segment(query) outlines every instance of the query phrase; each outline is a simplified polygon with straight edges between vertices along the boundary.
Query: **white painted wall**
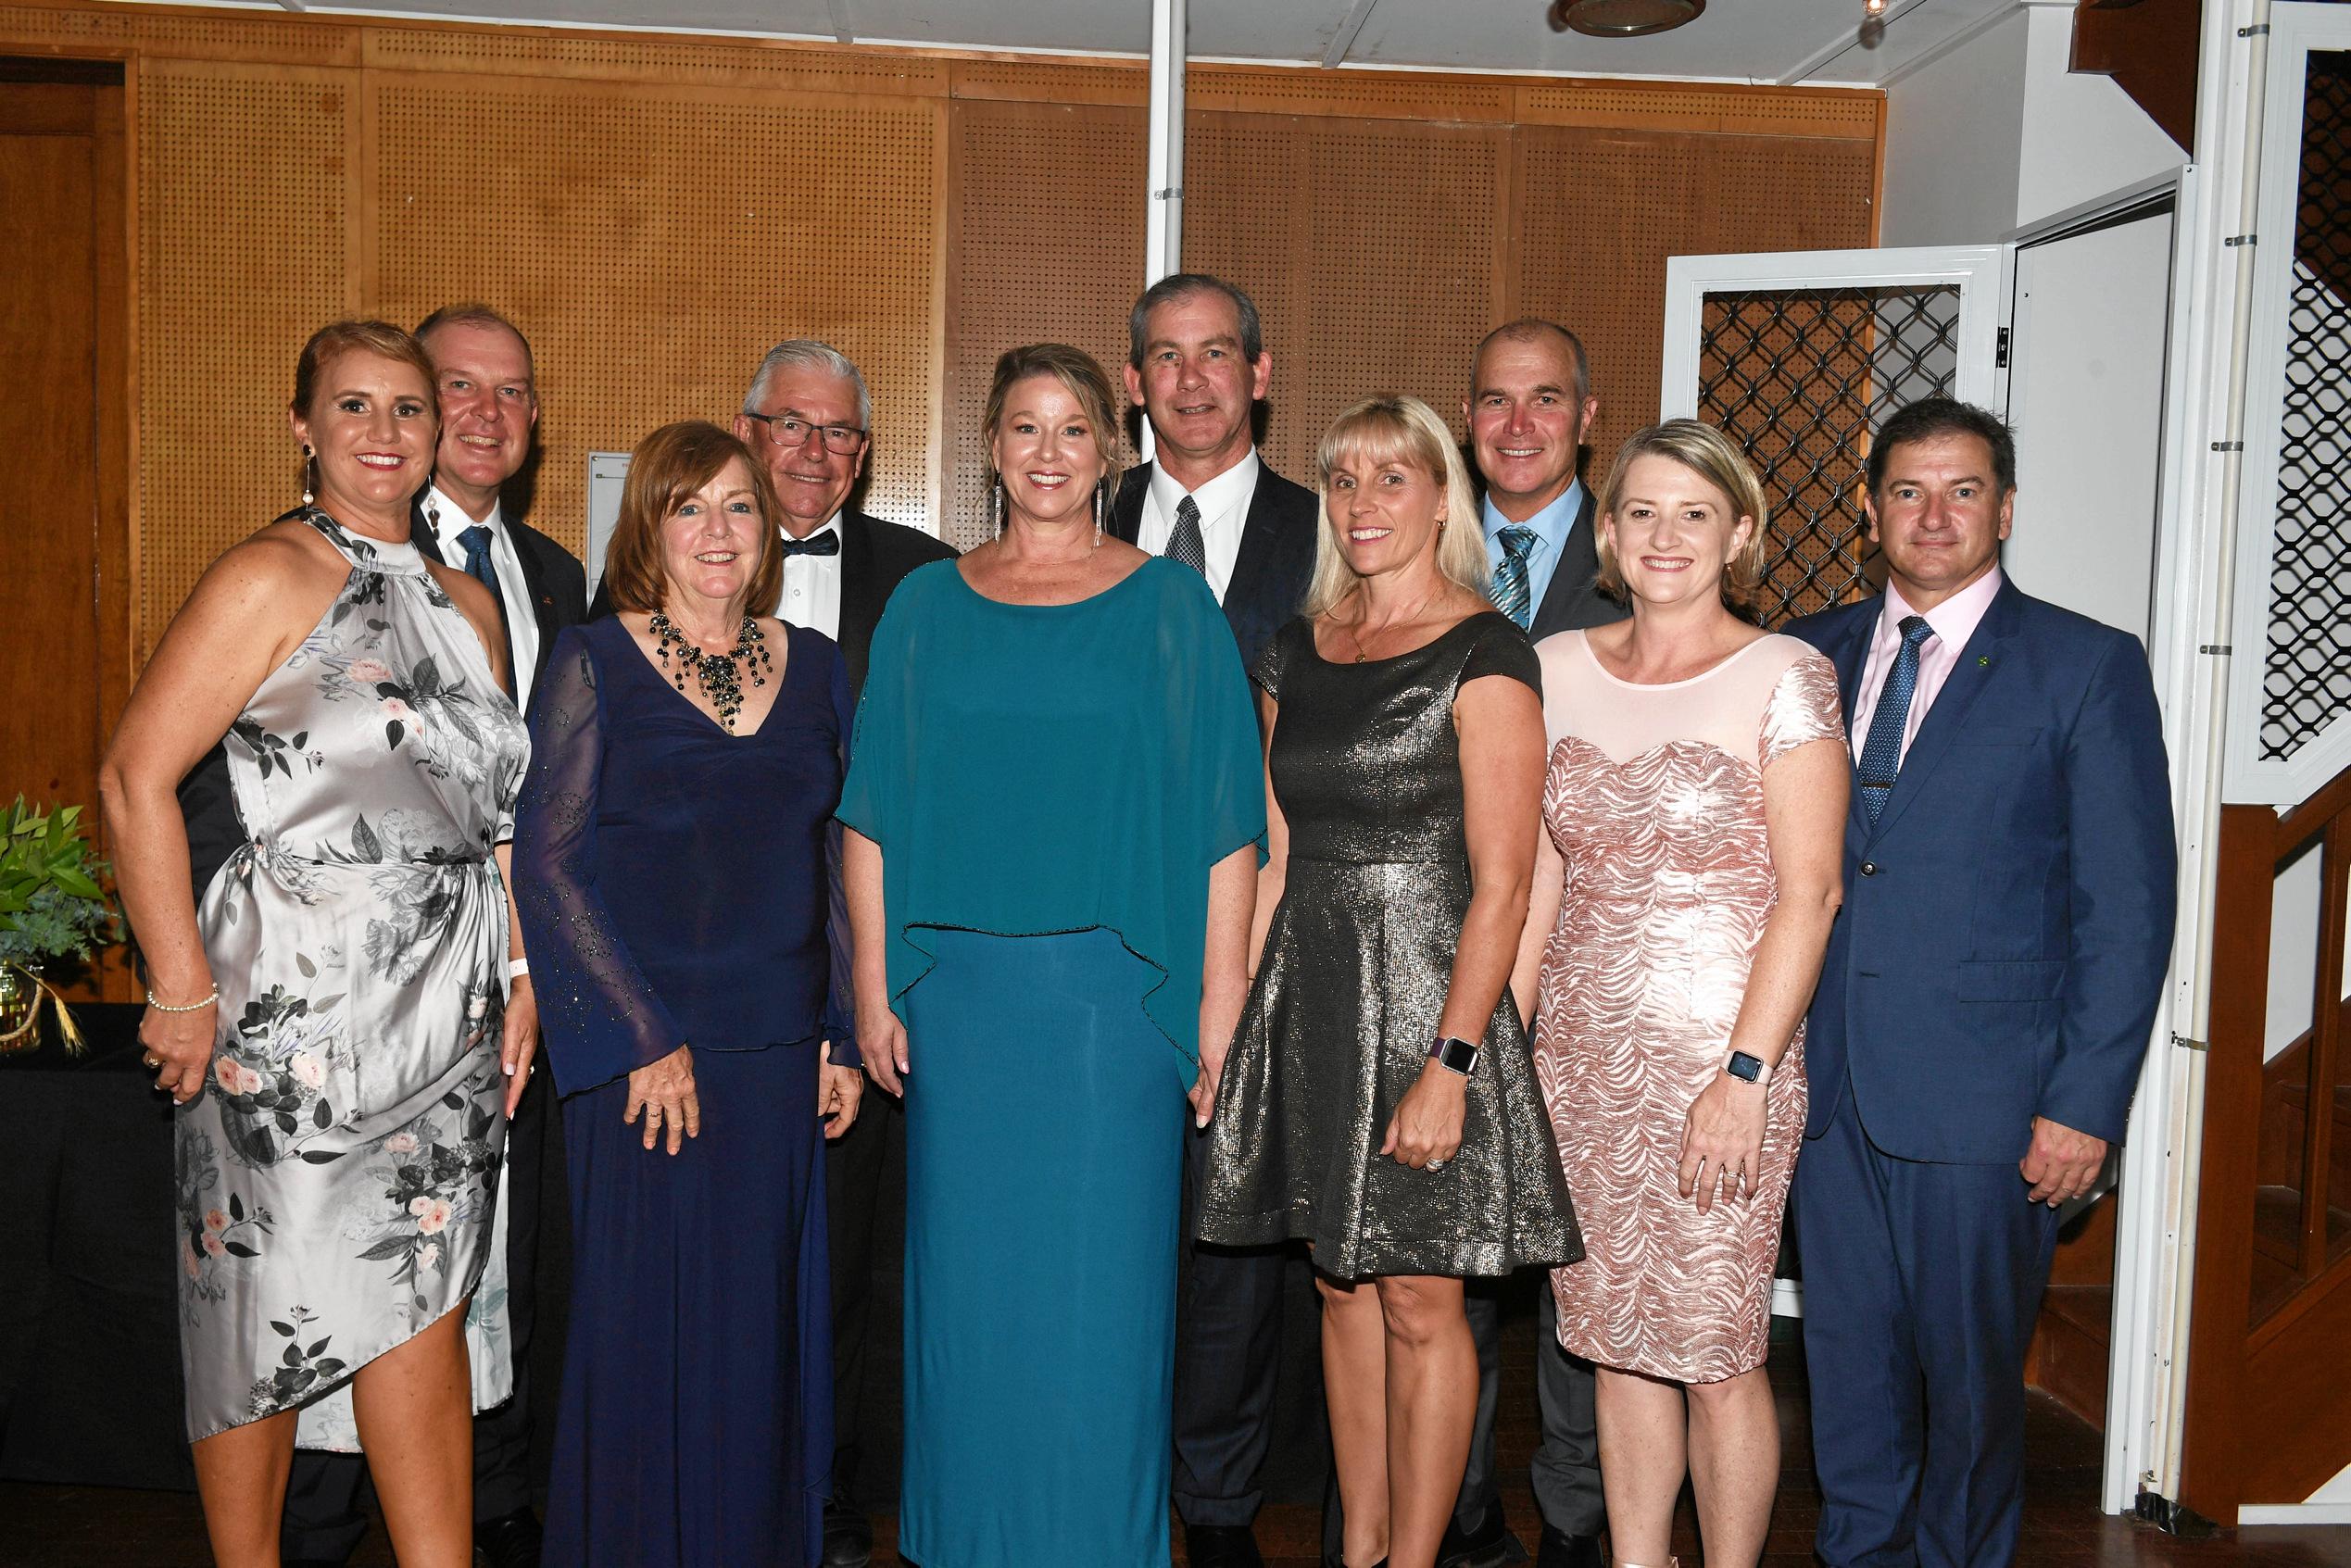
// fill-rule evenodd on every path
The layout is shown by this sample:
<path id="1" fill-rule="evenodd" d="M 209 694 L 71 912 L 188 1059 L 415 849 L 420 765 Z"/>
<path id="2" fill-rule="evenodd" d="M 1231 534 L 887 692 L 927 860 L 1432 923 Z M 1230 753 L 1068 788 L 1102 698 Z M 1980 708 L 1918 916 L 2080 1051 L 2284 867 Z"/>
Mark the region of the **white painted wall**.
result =
<path id="1" fill-rule="evenodd" d="M 1995 25 L 1892 82 L 1889 90 L 1881 244 L 1887 246 L 1989 243 L 2014 230 L 2186 164 L 2186 156 L 2109 78 L 2069 70 L 2074 0 L 2023 0 Z"/>
<path id="2" fill-rule="evenodd" d="M 1899 81 L 1889 90 L 1880 244 L 1887 246 L 1993 243 L 2016 224 L 2030 20 L 2021 8 L 1972 40 Z"/>
<path id="3" fill-rule="evenodd" d="M 2022 9 L 2027 24 L 2019 163 L 2014 223 L 2021 227 L 2185 165 L 2188 156 L 2107 76 L 2069 70 L 2074 9 L 2073 0 L 2029 0 Z"/>

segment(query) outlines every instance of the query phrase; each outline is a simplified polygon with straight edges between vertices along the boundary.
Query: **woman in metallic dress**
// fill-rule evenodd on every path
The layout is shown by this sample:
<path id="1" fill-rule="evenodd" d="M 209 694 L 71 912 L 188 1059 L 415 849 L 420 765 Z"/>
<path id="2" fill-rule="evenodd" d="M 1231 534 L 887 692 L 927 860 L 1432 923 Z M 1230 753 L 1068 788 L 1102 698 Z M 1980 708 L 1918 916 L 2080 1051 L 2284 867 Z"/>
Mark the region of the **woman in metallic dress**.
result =
<path id="1" fill-rule="evenodd" d="M 1386 397 L 1352 409 L 1324 437 L 1319 462 L 1326 514 L 1303 615 L 1276 634 L 1255 670 L 1270 782 L 1269 860 L 1259 896 L 1262 957 L 1217 1099 L 1200 1223 L 1201 1239 L 1227 1245 L 1310 1242 L 1324 1309 L 1323 1353 L 1349 1565 L 1430 1568 L 1452 1509 L 1468 1452 L 1478 1380 L 1462 1281 L 1576 1259 L 1581 1248 L 1518 1017 L 1504 991 L 1528 904 L 1541 771 L 1540 696 L 1533 653 L 1520 630 L 1485 599 L 1485 554 L 1465 470 L 1444 422 L 1416 399 Z"/>

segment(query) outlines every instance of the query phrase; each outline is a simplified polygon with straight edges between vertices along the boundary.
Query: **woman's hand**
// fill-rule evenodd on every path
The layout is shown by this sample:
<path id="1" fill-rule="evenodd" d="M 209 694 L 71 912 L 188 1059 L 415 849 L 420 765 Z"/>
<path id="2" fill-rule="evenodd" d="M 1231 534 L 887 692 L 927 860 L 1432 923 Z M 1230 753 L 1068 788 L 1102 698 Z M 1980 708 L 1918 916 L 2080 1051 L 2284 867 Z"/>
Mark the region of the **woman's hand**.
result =
<path id="1" fill-rule="evenodd" d="M 823 1119 L 825 1136 L 836 1140 L 847 1133 L 857 1119 L 865 1077 L 857 1068 L 831 1064 L 832 1043 L 826 1040 L 820 1049 L 819 1116 Z"/>
<path id="2" fill-rule="evenodd" d="M 902 1098 L 904 1091 L 903 1079 L 910 1070 L 909 1045 L 905 1027 L 885 998 L 871 998 L 861 992 L 857 1005 L 857 1037 L 865 1072 L 883 1091 Z"/>
<path id="3" fill-rule="evenodd" d="M 509 1080 L 505 1098 L 505 1111 L 509 1120 L 513 1117 L 534 1069 L 538 1035 L 538 1012 L 528 973 L 513 978 L 505 1008 L 501 1047 L 502 1070 Z"/>
<path id="4" fill-rule="evenodd" d="M 210 1068 L 218 1015 L 218 1001 L 194 1010 L 165 1012 L 149 1006 L 144 1013 L 138 1031 L 145 1062 L 155 1071 L 157 1086 L 170 1094 L 175 1104 L 185 1104 L 202 1091 Z"/>
<path id="5" fill-rule="evenodd" d="M 1432 1060 L 1425 1066 L 1422 1074 L 1402 1098 L 1387 1128 L 1380 1153 L 1392 1156 L 1401 1163 L 1412 1169 L 1427 1170 L 1439 1168 L 1454 1156 L 1461 1145 L 1465 1116 L 1466 1077 L 1445 1068 Z"/>
<path id="6" fill-rule="evenodd" d="M 1694 1197 L 1700 1213 L 1709 1211 L 1719 1185 L 1726 1195 L 1753 1196 L 1761 1173 L 1761 1153 L 1766 1120 L 1766 1087 L 1719 1073 L 1693 1102 L 1687 1115 L 1683 1152 L 1678 1173 L 1678 1188 L 1683 1197 Z"/>
<path id="7" fill-rule="evenodd" d="M 1196 1128 L 1204 1129 L 1213 1118 L 1220 1088 L 1223 1070 L 1229 1048 L 1229 1042 L 1211 1048 L 1203 1041 L 1199 1075 L 1188 1097 L 1195 1116 Z"/>
<path id="8" fill-rule="evenodd" d="M 641 1110 L 645 1116 L 644 1148 L 652 1150 L 665 1125 L 667 1129 L 667 1152 L 673 1156 L 681 1150 L 683 1138 L 698 1136 L 699 1110 L 689 1047 L 683 1044 L 672 1053 L 630 1073 L 624 1122 L 635 1125 Z"/>

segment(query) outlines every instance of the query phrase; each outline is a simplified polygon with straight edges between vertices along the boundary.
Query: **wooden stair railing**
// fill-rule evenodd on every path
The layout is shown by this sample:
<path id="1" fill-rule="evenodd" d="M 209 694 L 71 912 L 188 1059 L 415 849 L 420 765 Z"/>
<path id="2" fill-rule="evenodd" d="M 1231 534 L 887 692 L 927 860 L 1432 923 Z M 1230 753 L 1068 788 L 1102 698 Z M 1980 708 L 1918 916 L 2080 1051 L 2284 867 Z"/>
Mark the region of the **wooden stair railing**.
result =
<path id="1" fill-rule="evenodd" d="M 2205 1517 L 2232 1524 L 2242 1505 L 2299 1502 L 2351 1461 L 2351 1149 L 2350 1010 L 2344 1004 L 2346 905 L 2351 903 L 2351 770 L 2282 817 L 2265 806 L 2223 806 L 2219 837 L 2212 995 L 2192 1306 L 2181 1501 Z M 2273 898 L 2279 869 L 2314 848 L 2320 857 L 2320 909 L 2309 1031 L 2276 1059 L 2264 1060 Z"/>

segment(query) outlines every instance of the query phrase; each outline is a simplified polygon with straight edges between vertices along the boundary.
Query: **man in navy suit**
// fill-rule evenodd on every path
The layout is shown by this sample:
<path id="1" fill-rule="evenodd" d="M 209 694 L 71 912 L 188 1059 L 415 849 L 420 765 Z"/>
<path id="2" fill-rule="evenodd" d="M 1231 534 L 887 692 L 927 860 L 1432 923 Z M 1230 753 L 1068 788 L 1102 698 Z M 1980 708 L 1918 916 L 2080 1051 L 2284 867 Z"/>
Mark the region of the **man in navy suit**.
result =
<path id="1" fill-rule="evenodd" d="M 1869 532 L 1890 566 L 1884 596 L 1805 617 L 1787 628 L 1831 659 L 1841 682 L 1857 772 L 1846 837 L 1846 893 L 1809 1018 L 1810 1123 L 1793 1182 L 1817 1478 L 1824 1497 L 1815 1549 L 1827 1565 L 2001 1568 L 2016 1555 L 2022 1505 L 2023 1364 L 2052 1259 L 2058 1205 L 2089 1190 L 2124 1125 L 2169 960 L 2176 856 L 2161 725 L 2148 669 L 2135 638 L 2023 594 L 1997 568 L 2014 497 L 2014 440 L 1993 415 L 1938 397 L 1900 409 L 1879 431 L 1867 465 Z"/>
<path id="2" fill-rule="evenodd" d="M 1314 563 L 1320 508 L 1313 494 L 1264 464 L 1253 444 L 1254 406 L 1267 394 L 1272 368 L 1255 306 L 1243 290 L 1206 274 L 1176 274 L 1151 285 L 1132 307 L 1125 387 L 1152 429 L 1155 460 L 1126 470 L 1111 511 L 1108 531 L 1150 553 L 1170 556 L 1201 571 L 1224 609 L 1244 663 L 1252 664 L 1270 635 L 1297 614 Z M 1180 1276 L 1174 1420 L 1174 1493 L 1192 1568 L 1261 1568 L 1251 1525 L 1262 1498 L 1255 1478 L 1272 1441 L 1285 1253 L 1278 1248 L 1244 1249 L 1188 1246 Z M 1187 1221 L 1201 1178 L 1206 1138 L 1186 1122 Z"/>

